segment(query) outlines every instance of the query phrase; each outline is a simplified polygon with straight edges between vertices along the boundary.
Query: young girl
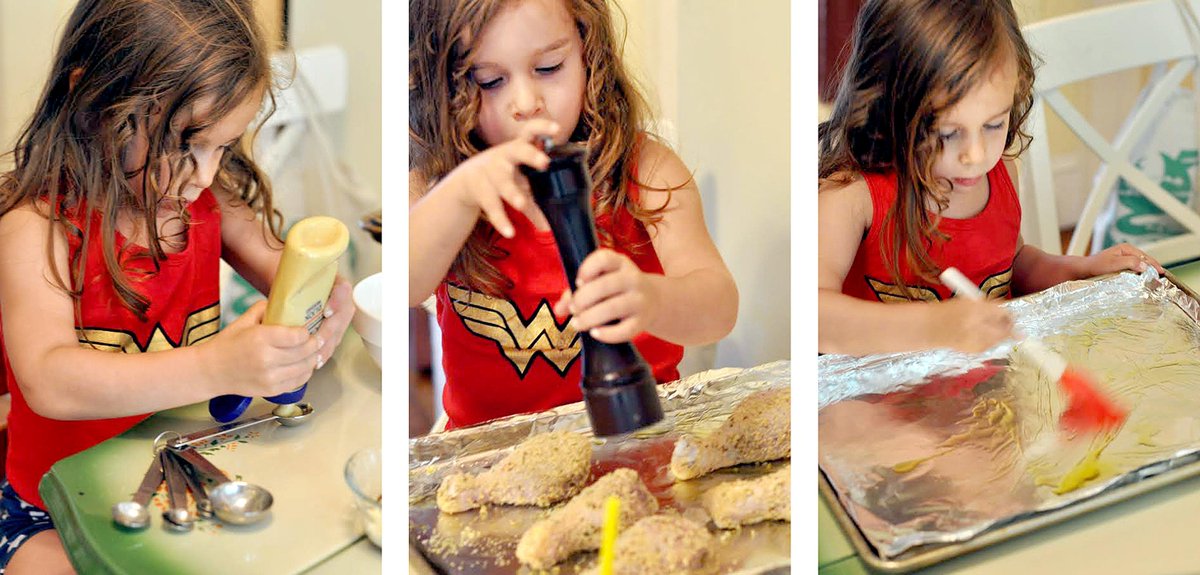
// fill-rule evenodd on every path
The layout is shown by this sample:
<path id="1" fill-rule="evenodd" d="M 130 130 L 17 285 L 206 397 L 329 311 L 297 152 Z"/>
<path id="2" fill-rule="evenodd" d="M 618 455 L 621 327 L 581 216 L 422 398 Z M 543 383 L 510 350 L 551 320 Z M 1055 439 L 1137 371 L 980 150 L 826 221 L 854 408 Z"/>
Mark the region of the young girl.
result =
<path id="1" fill-rule="evenodd" d="M 436 290 L 446 382 L 443 400 L 450 427 L 469 425 L 512 414 L 544 410 L 581 399 L 578 332 L 585 331 L 604 342 L 633 341 L 661 382 L 677 379 L 682 346 L 716 341 L 733 329 L 738 303 L 735 284 L 706 230 L 698 192 L 687 168 L 671 150 L 644 132 L 645 104 L 623 67 L 606 0 L 499 0 L 469 1 L 412 0 L 410 11 L 410 305 L 417 305 Z M 602 247 L 580 265 L 576 293 L 569 293 L 554 239 L 519 170 L 522 165 L 545 170 L 550 159 L 534 142 L 538 136 L 587 144 L 593 185 L 593 201 Z"/>
<path id="2" fill-rule="evenodd" d="M 1063 282 L 1123 270 L 1143 271 L 1148 263 L 1163 271 L 1156 261 L 1130 245 L 1120 245 L 1088 257 L 1054 256 L 1021 241 L 1016 169 L 1012 161 L 1028 145 L 1028 136 L 1021 131 L 1032 102 L 1033 64 L 1010 1 L 868 0 L 862 7 L 855 28 L 852 52 L 829 120 L 819 129 L 819 352 L 862 354 L 949 347 L 979 353 L 1012 336 L 1012 319 L 997 303 L 950 299 L 951 292 L 936 280 L 945 267 L 957 267 L 994 299 L 1032 292 Z"/>
<path id="3" fill-rule="evenodd" d="M 70 565 L 37 491 L 40 478 L 57 461 L 123 432 L 155 411 L 202 401 L 226 393 L 268 397 L 302 385 L 336 348 L 352 315 L 347 282 L 339 281 L 330 298 L 327 320 L 313 337 L 302 328 L 260 325 L 265 304 L 259 304 L 220 332 L 218 262 L 222 256 L 261 291 L 268 291 L 280 256 L 279 217 L 272 207 L 271 188 L 240 143 L 271 87 L 268 47 L 254 21 L 250 0 L 81 0 L 68 21 L 47 84 L 12 153 L 16 168 L 0 178 L 0 335 L 11 405 L 6 482 L 0 485 L 0 563 L 13 573 L 70 571 Z"/>

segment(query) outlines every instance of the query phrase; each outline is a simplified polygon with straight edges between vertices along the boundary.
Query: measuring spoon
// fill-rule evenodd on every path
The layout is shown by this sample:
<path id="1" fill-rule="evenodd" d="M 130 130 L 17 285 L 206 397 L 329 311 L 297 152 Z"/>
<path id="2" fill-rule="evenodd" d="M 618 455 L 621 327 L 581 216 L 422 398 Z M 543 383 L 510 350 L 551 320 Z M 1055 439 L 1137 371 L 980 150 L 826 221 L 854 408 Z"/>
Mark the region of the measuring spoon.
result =
<path id="1" fill-rule="evenodd" d="M 178 448 L 198 445 L 222 435 L 263 423 L 276 420 L 283 426 L 292 427 L 305 423 L 314 414 L 314 408 L 309 403 L 297 403 L 299 404 L 280 405 L 270 414 L 260 416 L 239 422 L 233 422 L 198 431 L 181 437 L 170 443 L 171 447 Z"/>
<path id="2" fill-rule="evenodd" d="M 156 453 L 150 466 L 145 475 L 132 500 L 119 502 L 113 505 L 112 510 L 113 521 L 117 524 L 128 529 L 139 530 L 149 527 L 150 517 L 148 506 L 151 498 L 164 479 L 161 453 Z"/>
<path id="3" fill-rule="evenodd" d="M 171 530 L 184 532 L 189 531 L 194 527 L 194 517 L 187 507 L 187 485 L 184 473 L 177 459 L 164 451 L 162 455 L 163 459 L 163 469 L 166 479 L 170 504 L 169 508 L 163 511 L 164 526 Z"/>
<path id="4" fill-rule="evenodd" d="M 195 470 L 211 477 L 219 483 L 208 493 L 214 514 L 223 522 L 240 525 L 254 523 L 264 518 L 273 503 L 273 497 L 267 489 L 257 485 L 241 481 L 231 481 L 228 476 L 192 448 L 172 448 L 179 456 L 192 465 Z"/>
<path id="5" fill-rule="evenodd" d="M 214 517 L 212 505 L 207 493 L 203 480 L 193 466 L 182 458 L 178 453 L 173 450 L 168 450 L 172 455 L 183 471 L 188 484 L 188 488 L 192 492 L 195 503 L 197 517 L 208 519 Z"/>

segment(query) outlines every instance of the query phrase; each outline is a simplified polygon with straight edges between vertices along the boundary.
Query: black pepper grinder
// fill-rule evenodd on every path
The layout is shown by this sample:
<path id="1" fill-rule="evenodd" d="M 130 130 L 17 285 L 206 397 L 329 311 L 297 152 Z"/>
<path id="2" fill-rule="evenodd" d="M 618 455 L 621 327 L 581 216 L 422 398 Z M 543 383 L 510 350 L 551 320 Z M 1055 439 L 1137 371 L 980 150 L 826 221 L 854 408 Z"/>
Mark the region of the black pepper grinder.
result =
<path id="1" fill-rule="evenodd" d="M 580 334 L 582 345 L 582 390 L 585 404 L 595 435 L 601 437 L 623 434 L 654 424 L 663 418 L 662 407 L 656 391 L 656 382 L 648 365 L 634 346 L 628 342 L 612 344 L 598 341 L 585 332 Z M 529 181 L 533 197 L 548 221 L 556 241 L 571 290 L 576 290 L 576 276 L 582 261 L 599 246 L 591 206 L 591 181 L 585 164 L 586 148 L 577 144 L 554 146 L 547 140 L 543 146 L 551 161 L 545 171 L 522 167 Z"/>

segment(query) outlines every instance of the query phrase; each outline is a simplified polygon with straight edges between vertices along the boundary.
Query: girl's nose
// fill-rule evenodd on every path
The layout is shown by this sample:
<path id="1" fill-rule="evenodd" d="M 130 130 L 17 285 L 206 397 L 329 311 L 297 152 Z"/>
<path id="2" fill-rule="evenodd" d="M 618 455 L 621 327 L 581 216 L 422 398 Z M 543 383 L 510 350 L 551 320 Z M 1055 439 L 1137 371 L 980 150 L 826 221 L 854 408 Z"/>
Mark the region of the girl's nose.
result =
<path id="1" fill-rule="evenodd" d="M 986 152 L 984 148 L 984 142 L 982 137 L 971 137 L 963 146 L 960 150 L 959 158 L 961 163 L 965 165 L 975 165 L 982 162 Z"/>
<path id="2" fill-rule="evenodd" d="M 196 187 L 201 189 L 210 187 L 220 166 L 220 161 L 223 155 L 224 148 L 217 148 L 213 150 L 202 152 L 194 152 L 194 157 L 196 164 L 196 168 L 192 175 L 191 184 Z"/>
<path id="3" fill-rule="evenodd" d="M 541 92 L 534 81 L 526 80 L 522 81 L 514 81 L 511 105 L 514 118 L 522 120 L 537 116 L 542 110 L 543 105 Z"/>

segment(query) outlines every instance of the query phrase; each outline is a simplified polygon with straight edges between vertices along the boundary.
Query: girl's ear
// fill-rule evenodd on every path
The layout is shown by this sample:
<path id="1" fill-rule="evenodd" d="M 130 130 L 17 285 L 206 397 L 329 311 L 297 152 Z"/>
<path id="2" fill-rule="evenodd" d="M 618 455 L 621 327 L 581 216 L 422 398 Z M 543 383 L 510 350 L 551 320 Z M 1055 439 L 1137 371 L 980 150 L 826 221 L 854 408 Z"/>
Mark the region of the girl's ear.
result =
<path id="1" fill-rule="evenodd" d="M 69 90 L 73 90 L 83 73 L 83 68 L 73 68 L 69 74 L 68 83 Z"/>

